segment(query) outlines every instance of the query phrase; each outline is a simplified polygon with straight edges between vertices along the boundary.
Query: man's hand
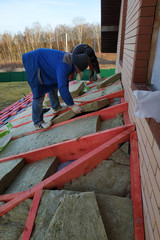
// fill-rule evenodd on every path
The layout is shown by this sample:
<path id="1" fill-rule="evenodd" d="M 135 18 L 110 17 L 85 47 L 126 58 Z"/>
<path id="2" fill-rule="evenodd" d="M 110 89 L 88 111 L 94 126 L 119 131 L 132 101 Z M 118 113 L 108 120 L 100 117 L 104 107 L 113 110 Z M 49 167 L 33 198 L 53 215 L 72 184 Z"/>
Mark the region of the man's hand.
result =
<path id="1" fill-rule="evenodd" d="M 81 113 L 83 110 L 79 105 L 77 105 L 73 104 L 75 105 L 70 106 L 73 112 L 77 114 Z"/>
<path id="2" fill-rule="evenodd" d="M 100 74 L 97 74 L 98 81 L 102 81 L 103 80 Z"/>

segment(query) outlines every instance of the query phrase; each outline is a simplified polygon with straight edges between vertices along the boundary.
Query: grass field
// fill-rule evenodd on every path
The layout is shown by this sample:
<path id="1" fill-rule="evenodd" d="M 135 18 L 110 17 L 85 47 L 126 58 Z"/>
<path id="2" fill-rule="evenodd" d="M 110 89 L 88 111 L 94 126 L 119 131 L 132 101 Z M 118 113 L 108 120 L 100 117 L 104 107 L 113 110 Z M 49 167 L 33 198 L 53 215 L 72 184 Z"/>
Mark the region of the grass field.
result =
<path id="1" fill-rule="evenodd" d="M 7 107 L 13 103 L 23 98 L 24 96 L 25 95 L 23 94 L 28 95 L 31 93 L 30 85 L 29 87 L 28 82 L 4 82 L 0 83 L 0 111 Z"/>

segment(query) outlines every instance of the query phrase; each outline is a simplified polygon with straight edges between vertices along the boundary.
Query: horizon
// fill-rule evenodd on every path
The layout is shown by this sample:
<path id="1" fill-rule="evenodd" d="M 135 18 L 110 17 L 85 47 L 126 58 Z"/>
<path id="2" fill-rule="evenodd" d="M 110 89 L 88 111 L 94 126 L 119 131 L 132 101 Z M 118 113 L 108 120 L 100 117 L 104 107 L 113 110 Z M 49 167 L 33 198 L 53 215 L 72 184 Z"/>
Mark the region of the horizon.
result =
<path id="1" fill-rule="evenodd" d="M 4 2 L 0 0 L 0 34 L 9 33 L 13 35 L 19 33 L 19 32 L 23 33 L 27 27 L 32 28 L 35 23 L 39 23 L 43 29 L 50 25 L 53 30 L 60 25 L 67 25 L 71 27 L 75 25 L 74 20 L 79 19 L 83 20 L 84 23 L 91 24 L 100 24 L 100 8 L 101 4 L 100 0 L 90 0 L 86 1 L 82 0 L 81 1 L 75 0 L 70 0 L 66 1 L 62 0 L 57 1 L 51 0 L 24 0 L 23 2 L 19 0 L 7 0 Z"/>

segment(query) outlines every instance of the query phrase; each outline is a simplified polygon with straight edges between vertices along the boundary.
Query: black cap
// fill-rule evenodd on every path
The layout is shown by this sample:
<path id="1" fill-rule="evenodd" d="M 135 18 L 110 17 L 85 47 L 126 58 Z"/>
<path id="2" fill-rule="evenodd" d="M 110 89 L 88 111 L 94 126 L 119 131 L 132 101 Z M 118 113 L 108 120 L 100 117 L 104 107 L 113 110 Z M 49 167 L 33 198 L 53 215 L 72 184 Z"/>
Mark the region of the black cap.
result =
<path id="1" fill-rule="evenodd" d="M 89 61 L 90 61 L 88 56 L 86 55 L 88 54 L 77 54 L 75 55 L 74 56 L 75 60 L 75 64 L 80 71 L 84 71 L 88 66 L 89 65 Z"/>

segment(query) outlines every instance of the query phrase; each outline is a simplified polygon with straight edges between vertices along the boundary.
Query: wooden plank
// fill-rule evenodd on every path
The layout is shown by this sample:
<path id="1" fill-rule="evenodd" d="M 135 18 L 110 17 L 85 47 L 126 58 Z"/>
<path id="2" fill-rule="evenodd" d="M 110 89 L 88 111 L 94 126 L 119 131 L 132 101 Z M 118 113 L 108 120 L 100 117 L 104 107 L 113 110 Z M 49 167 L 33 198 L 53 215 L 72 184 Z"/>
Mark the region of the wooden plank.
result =
<path id="1" fill-rule="evenodd" d="M 81 138 L 69 140 L 64 142 L 62 142 L 48 146 L 38 149 L 24 153 L 18 155 L 6 157 L 0 160 L 2 162 L 3 162 L 14 159 L 15 158 L 24 157 L 27 163 L 35 162 L 48 157 L 52 157 L 53 155 L 57 156 L 58 160 L 61 162 L 63 162 L 76 159 L 87 153 L 93 149 L 94 148 L 115 137 L 116 135 L 121 133 L 131 127 L 135 128 L 134 124 L 132 124 L 128 125 L 122 126 L 92 134 L 81 137 Z"/>
<path id="2" fill-rule="evenodd" d="M 61 125 L 66 124 L 70 122 L 75 121 L 75 120 L 83 118 L 88 117 L 99 115 L 100 115 L 102 121 L 106 119 L 111 118 L 109 119 L 116 117 L 117 114 L 122 112 L 128 109 L 128 104 L 127 102 L 122 104 L 117 104 L 117 105 L 106 108 L 92 113 L 82 115 L 82 116 L 71 119 L 64 122 L 58 123 L 50 127 L 50 129 L 57 127 Z M 20 135 L 17 136 L 12 138 L 12 140 L 14 140 L 20 137 L 37 133 L 37 131 L 34 131 L 30 132 Z M 46 131 L 49 129 L 45 129 L 43 130 L 38 130 L 41 131 Z M 82 104 L 79 105 L 82 106 L 86 103 Z M 103 99 L 105 98 L 100 98 Z M 96 100 L 97 102 L 97 99 Z"/>
<path id="3" fill-rule="evenodd" d="M 27 191 L 23 192 L 19 192 L 15 193 L 7 194 L 0 195 L 0 202 L 7 202 L 15 198 L 16 197 L 20 196 L 20 194 L 24 193 Z"/>
<path id="4" fill-rule="evenodd" d="M 41 189 L 37 191 L 36 191 L 34 195 L 34 196 L 30 210 L 26 223 L 23 234 L 22 233 L 22 237 L 21 240 L 29 240 L 34 226 L 34 223 L 36 215 L 38 208 L 40 202 L 42 189 Z"/>
<path id="5" fill-rule="evenodd" d="M 123 114 L 124 123 L 127 125 L 127 124 L 131 124 L 131 122 L 129 116 L 128 111 L 124 111 Z M 121 101 L 122 103 L 126 101 L 125 100 L 124 98 L 121 98 Z"/>
<path id="6" fill-rule="evenodd" d="M 144 232 L 143 213 L 142 201 L 141 190 L 140 169 L 139 164 L 138 143 L 137 135 L 136 131 L 132 133 L 131 132 L 130 139 L 131 150 L 130 159 L 131 179 L 131 196 L 133 201 L 134 219 L 134 226 L 135 236 L 135 240 L 144 240 Z"/>
<path id="7" fill-rule="evenodd" d="M 6 203 L 0 207 L 0 216 L 4 215 L 6 213 L 23 201 L 28 198 L 33 196 L 35 192 L 43 188 L 47 189 L 51 189 L 56 186 L 61 186 L 70 181 L 82 175 L 87 173 L 97 166 L 99 163 L 106 159 L 117 149 L 118 149 L 118 144 L 129 140 L 130 134 L 134 131 L 134 127 L 132 126 L 125 131 L 117 135 L 113 138 L 81 157 L 80 158 L 61 170 L 30 189 L 24 193 L 10 201 Z"/>

